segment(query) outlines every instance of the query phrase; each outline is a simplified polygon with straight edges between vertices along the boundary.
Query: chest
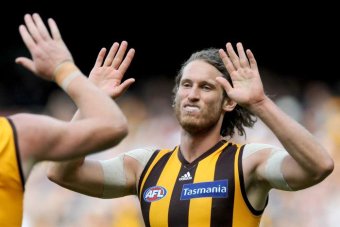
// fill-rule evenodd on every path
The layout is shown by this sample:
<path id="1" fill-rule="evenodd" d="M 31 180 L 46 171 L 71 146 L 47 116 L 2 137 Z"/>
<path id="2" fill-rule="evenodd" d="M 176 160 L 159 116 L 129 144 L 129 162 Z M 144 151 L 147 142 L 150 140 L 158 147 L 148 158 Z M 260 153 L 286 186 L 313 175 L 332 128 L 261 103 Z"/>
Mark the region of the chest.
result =
<path id="1" fill-rule="evenodd" d="M 188 226 L 188 222 L 192 226 L 202 226 L 202 222 L 212 226 L 217 226 L 221 223 L 232 219 L 233 208 L 235 189 L 235 179 L 239 178 L 237 164 L 235 167 L 235 152 L 225 150 L 220 152 L 213 153 L 199 161 L 190 164 L 181 162 L 178 158 L 176 154 L 169 154 L 169 156 L 159 160 L 148 171 L 148 175 L 144 177 L 142 186 L 140 189 L 140 199 L 143 216 L 147 226 L 147 222 L 152 226 L 183 226 Z"/>

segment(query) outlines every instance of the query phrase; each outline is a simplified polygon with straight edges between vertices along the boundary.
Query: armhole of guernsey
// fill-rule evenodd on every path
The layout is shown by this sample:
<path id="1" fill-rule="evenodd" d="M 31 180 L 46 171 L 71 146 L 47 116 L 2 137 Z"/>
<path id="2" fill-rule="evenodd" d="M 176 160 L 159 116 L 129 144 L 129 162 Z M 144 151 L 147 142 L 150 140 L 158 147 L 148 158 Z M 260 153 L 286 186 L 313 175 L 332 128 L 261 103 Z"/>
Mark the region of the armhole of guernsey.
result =
<path id="1" fill-rule="evenodd" d="M 3 120 L 3 123 L 0 123 L 2 129 L 3 130 L 7 131 L 8 134 L 11 135 L 9 143 L 8 142 L 7 152 L 14 152 L 15 160 L 15 164 L 13 163 L 15 166 L 17 171 L 18 179 L 21 183 L 22 190 L 24 191 L 25 189 L 25 183 L 20 154 L 17 137 L 17 134 L 15 126 L 13 122 L 10 118 L 0 118 L 0 122 Z"/>
<path id="2" fill-rule="evenodd" d="M 140 201 L 142 200 L 142 195 L 141 193 L 144 186 L 146 180 L 152 169 L 157 162 L 162 157 L 167 153 L 171 151 L 172 150 L 167 149 L 163 149 L 161 150 L 157 150 L 153 153 L 143 170 L 138 183 L 138 188 L 137 188 Z"/>
<path id="3" fill-rule="evenodd" d="M 243 174 L 242 161 L 243 150 L 245 146 L 246 145 L 242 145 L 242 146 L 238 148 L 235 159 L 235 192 L 234 209 L 239 211 L 238 213 L 239 217 L 234 217 L 234 221 L 241 220 L 247 220 L 248 225 L 242 225 L 240 222 L 241 225 L 238 225 L 234 222 L 235 226 L 254 226 L 260 222 L 261 215 L 263 214 L 264 208 L 261 210 L 256 210 L 250 203 L 247 196 L 244 183 L 244 178 Z M 268 197 L 266 203 L 265 207 L 266 207 L 268 202 Z"/>

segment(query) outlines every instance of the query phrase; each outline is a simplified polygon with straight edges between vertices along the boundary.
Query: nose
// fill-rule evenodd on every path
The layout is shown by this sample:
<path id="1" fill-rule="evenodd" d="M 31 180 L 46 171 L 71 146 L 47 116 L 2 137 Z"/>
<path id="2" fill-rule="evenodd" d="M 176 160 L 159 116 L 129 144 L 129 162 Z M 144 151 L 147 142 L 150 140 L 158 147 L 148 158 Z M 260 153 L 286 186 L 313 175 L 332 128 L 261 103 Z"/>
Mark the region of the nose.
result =
<path id="1" fill-rule="evenodd" d="M 195 87 L 192 87 L 189 92 L 188 95 L 188 99 L 192 101 L 196 101 L 199 100 L 200 96 L 199 89 Z"/>

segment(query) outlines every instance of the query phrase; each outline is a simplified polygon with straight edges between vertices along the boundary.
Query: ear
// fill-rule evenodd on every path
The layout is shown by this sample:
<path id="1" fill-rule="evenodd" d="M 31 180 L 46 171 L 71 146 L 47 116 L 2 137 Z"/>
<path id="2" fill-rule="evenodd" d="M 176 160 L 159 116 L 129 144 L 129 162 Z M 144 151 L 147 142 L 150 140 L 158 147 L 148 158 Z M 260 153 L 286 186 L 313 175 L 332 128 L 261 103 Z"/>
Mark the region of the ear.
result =
<path id="1" fill-rule="evenodd" d="M 229 98 L 227 97 L 226 97 L 223 102 L 223 107 L 222 107 L 225 112 L 230 112 L 236 107 L 237 103 Z"/>

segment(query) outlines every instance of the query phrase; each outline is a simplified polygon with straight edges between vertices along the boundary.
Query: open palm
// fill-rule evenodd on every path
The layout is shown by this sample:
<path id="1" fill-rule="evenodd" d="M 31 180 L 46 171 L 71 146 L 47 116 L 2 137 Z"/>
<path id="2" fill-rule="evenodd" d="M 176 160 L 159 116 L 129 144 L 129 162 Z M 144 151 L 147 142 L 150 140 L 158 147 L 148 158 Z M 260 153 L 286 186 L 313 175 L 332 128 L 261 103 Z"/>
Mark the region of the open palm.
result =
<path id="1" fill-rule="evenodd" d="M 217 78 L 217 81 L 221 83 L 229 97 L 240 105 L 246 107 L 250 107 L 255 104 L 259 103 L 263 100 L 265 96 L 262 83 L 260 76 L 255 58 L 250 50 L 246 50 L 246 54 L 241 43 L 237 43 L 238 56 L 229 42 L 226 46 L 227 53 L 221 49 L 219 53 L 231 77 L 232 85 L 224 78 Z"/>
<path id="2" fill-rule="evenodd" d="M 102 48 L 98 55 L 94 66 L 90 73 L 89 78 L 93 83 L 112 98 L 116 98 L 123 94 L 128 88 L 135 80 L 132 77 L 122 82 L 123 77 L 131 63 L 134 56 L 135 51 L 134 49 L 130 49 L 124 58 L 127 48 L 127 42 L 123 41 L 120 46 L 116 41 L 112 46 L 106 58 L 105 59 L 106 49 Z"/>

